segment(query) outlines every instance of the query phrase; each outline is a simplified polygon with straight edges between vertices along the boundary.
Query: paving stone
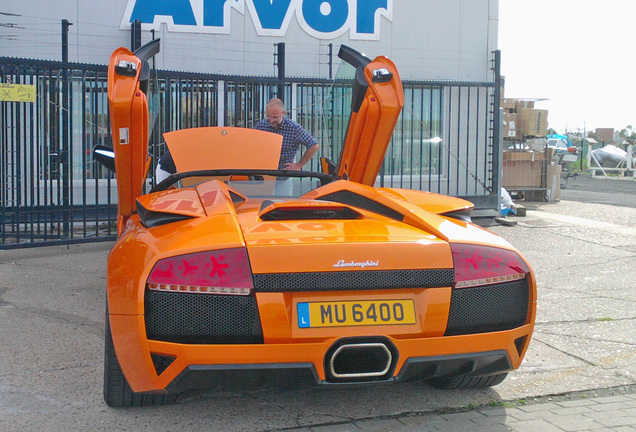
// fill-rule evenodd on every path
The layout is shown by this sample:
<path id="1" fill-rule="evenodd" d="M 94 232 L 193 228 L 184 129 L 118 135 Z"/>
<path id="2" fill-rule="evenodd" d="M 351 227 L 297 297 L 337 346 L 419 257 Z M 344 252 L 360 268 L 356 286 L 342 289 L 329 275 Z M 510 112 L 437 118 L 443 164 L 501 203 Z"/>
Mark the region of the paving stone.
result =
<path id="1" fill-rule="evenodd" d="M 585 414 L 591 412 L 596 412 L 589 408 L 591 407 L 581 406 L 575 407 L 566 407 L 555 409 L 550 410 L 553 414 L 560 416 L 565 416 L 579 414 Z"/>
<path id="2" fill-rule="evenodd" d="M 618 403 L 604 403 L 591 406 L 589 406 L 590 409 L 594 411 L 599 411 L 599 412 L 619 410 L 626 409 L 630 408 L 630 405 L 625 403 L 621 403 L 617 402 Z"/>
<path id="3" fill-rule="evenodd" d="M 419 432 L 437 431 L 436 425 L 437 426 L 449 423 L 438 415 L 427 415 L 425 416 L 417 416 L 400 418 L 399 421 L 406 427 L 405 431 L 413 430 Z"/>
<path id="4" fill-rule="evenodd" d="M 630 413 L 625 410 L 615 410 L 613 411 L 598 411 L 587 413 L 586 412 L 585 417 L 595 420 L 618 417 L 625 417 L 629 416 L 636 417 L 636 412 Z"/>
<path id="5" fill-rule="evenodd" d="M 505 424 L 508 420 L 510 418 L 504 415 L 499 415 L 501 416 L 494 416 L 479 418 L 472 419 L 471 421 L 476 424 L 481 426 L 494 425 Z"/>
<path id="6" fill-rule="evenodd" d="M 390 419 L 388 420 L 376 420 L 360 421 L 356 421 L 355 424 L 361 431 L 368 432 L 378 432 L 393 431 L 399 429 L 397 428 L 405 426 L 396 419 Z"/>
<path id="7" fill-rule="evenodd" d="M 558 417 L 558 415 L 551 411 L 547 410 L 536 410 L 538 411 L 528 413 L 524 412 L 518 412 L 509 417 L 519 421 L 538 419 L 546 419 L 546 420 L 551 418 Z"/>
<path id="8" fill-rule="evenodd" d="M 560 408 L 556 403 L 544 403 L 546 404 L 541 404 L 522 406 L 521 406 L 517 408 L 521 411 L 531 413 L 529 412 L 544 411 Z"/>
<path id="9" fill-rule="evenodd" d="M 563 407 L 571 407 L 586 406 L 595 405 L 599 403 L 589 399 L 577 399 L 579 400 L 574 400 L 558 402 L 556 404 Z"/>
<path id="10" fill-rule="evenodd" d="M 560 428 L 564 431 L 569 432 L 581 431 L 589 429 L 595 429 L 602 428 L 604 425 L 592 419 L 579 415 L 570 415 L 568 416 L 560 416 L 552 418 L 549 421 L 556 426 Z"/>
<path id="11" fill-rule="evenodd" d="M 390 429 L 390 431 L 382 431 L 385 432 L 436 432 L 439 430 L 433 426 L 413 424 L 410 425 L 402 424 L 394 428 Z"/>
<path id="12" fill-rule="evenodd" d="M 478 411 L 469 411 L 469 412 L 446 414 L 439 416 L 441 417 L 449 421 L 449 422 L 462 421 L 464 420 L 469 421 L 473 419 L 478 418 L 484 417 L 485 416 Z"/>
<path id="13" fill-rule="evenodd" d="M 510 430 L 507 426 L 502 424 L 481 426 L 474 424 L 476 423 L 465 421 L 467 422 L 457 422 L 449 423 L 445 425 L 438 425 L 435 430 L 437 432 L 455 432 L 459 431 L 466 432 L 509 432 Z"/>
<path id="14" fill-rule="evenodd" d="M 628 416 L 623 417 L 619 417 L 613 418 L 610 417 L 603 419 L 596 420 L 601 424 L 608 427 L 627 426 L 631 426 L 636 425 L 636 417 Z"/>
<path id="15" fill-rule="evenodd" d="M 590 400 L 598 402 L 604 404 L 611 403 L 630 402 L 632 399 L 624 395 L 617 395 L 615 396 L 608 396 L 604 397 L 592 398 Z"/>
<path id="16" fill-rule="evenodd" d="M 342 424 L 340 425 L 329 425 L 316 427 L 312 427 L 311 430 L 315 432 L 360 432 L 360 429 L 354 424 Z"/>
<path id="17" fill-rule="evenodd" d="M 433 428 L 437 425 L 442 424 L 446 424 L 447 420 L 443 419 L 438 415 L 427 415 L 425 416 L 416 416 L 400 418 L 399 421 L 407 426 L 416 425 L 416 426 L 429 427 Z"/>
<path id="18" fill-rule="evenodd" d="M 504 408 L 491 408 L 487 409 L 482 409 L 478 410 L 478 412 L 485 416 L 490 417 L 494 417 L 507 416 L 508 414 L 509 408 L 508 410 Z"/>
<path id="19" fill-rule="evenodd" d="M 523 421 L 507 422 L 506 426 L 515 432 L 563 432 L 563 430 L 553 424 L 541 419 L 534 420 Z"/>
<path id="20" fill-rule="evenodd" d="M 620 427 L 612 428 L 612 431 L 615 432 L 635 432 L 636 430 L 636 426 L 624 426 Z"/>

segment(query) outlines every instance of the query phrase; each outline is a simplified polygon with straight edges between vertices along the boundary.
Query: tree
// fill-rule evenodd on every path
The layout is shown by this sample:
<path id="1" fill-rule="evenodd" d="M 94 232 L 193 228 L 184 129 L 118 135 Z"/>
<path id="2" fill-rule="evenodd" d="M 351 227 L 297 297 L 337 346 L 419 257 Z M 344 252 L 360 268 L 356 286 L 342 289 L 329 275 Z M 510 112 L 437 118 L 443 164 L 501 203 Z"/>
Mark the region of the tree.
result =
<path id="1" fill-rule="evenodd" d="M 620 139 L 636 139 L 636 130 L 632 125 L 628 125 L 618 133 Z"/>

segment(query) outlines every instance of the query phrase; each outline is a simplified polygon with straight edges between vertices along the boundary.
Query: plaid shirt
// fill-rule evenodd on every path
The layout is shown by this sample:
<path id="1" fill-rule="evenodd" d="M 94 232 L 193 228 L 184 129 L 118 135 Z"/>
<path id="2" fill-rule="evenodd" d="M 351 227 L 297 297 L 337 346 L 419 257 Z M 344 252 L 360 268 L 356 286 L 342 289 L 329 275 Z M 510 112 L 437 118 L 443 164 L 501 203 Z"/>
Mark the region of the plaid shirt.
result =
<path id="1" fill-rule="evenodd" d="M 301 144 L 307 148 L 317 145 L 317 141 L 299 124 L 284 116 L 282 123 L 278 129 L 273 128 L 267 119 L 260 120 L 254 127 L 254 129 L 266 131 L 282 135 L 283 139 L 278 169 L 283 169 L 285 164 L 295 162 L 295 156 Z"/>

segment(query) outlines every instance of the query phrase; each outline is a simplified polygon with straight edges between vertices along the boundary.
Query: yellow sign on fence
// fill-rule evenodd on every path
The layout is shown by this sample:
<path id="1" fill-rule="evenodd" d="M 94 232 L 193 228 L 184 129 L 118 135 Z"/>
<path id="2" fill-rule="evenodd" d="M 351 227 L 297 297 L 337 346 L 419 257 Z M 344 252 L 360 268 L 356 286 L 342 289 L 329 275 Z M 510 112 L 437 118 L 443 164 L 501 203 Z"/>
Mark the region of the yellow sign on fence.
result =
<path id="1" fill-rule="evenodd" d="M 15 102 L 36 102 L 36 92 L 35 85 L 28 85 L 14 84 L 0 83 L 0 101 Z"/>

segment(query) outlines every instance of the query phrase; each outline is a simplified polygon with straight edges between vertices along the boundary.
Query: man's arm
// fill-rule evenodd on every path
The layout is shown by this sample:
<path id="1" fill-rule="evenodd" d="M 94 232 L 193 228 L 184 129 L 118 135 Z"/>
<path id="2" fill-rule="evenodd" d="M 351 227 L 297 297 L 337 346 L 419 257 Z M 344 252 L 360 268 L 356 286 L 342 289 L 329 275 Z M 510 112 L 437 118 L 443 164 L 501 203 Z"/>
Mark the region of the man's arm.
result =
<path id="1" fill-rule="evenodd" d="M 303 166 L 307 164 L 318 150 L 319 146 L 317 143 L 312 146 L 307 148 L 299 162 L 295 163 L 291 163 L 285 164 L 284 169 L 293 170 L 301 170 Z"/>

